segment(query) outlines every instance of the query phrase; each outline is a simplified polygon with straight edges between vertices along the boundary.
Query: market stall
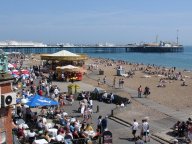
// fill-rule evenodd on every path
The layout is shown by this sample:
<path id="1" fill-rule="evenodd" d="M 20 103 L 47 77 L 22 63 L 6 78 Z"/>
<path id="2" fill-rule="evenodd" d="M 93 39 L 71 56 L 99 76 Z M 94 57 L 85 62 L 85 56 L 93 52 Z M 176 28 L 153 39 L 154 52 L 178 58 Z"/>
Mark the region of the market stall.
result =
<path id="1" fill-rule="evenodd" d="M 65 81 L 69 81 L 73 82 L 74 81 L 78 81 L 82 80 L 83 73 L 81 72 L 81 68 L 70 65 L 66 65 L 68 66 L 57 67 L 56 69 L 57 77 L 58 80 L 62 80 L 64 78 Z"/>

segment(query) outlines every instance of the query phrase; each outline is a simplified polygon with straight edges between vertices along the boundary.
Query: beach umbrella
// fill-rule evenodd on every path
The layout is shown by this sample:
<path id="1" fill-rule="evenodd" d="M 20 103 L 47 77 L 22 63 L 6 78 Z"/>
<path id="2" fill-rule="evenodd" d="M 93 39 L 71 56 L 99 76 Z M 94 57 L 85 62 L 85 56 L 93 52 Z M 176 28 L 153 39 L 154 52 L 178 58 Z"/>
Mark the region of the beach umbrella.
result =
<path id="1" fill-rule="evenodd" d="M 58 105 L 58 102 L 53 100 L 49 98 L 44 97 L 37 94 L 34 95 L 29 97 L 28 98 L 28 102 L 25 104 L 28 105 L 29 107 L 42 106 L 47 106 Z"/>
<path id="2" fill-rule="evenodd" d="M 12 74 L 19 75 L 21 73 L 17 70 L 12 70 Z"/>
<path id="3" fill-rule="evenodd" d="M 17 64 L 13 63 L 15 64 L 11 64 L 14 66 L 15 69 L 17 66 Z"/>
<path id="4" fill-rule="evenodd" d="M 22 72 L 20 73 L 24 74 L 28 74 L 28 76 L 30 72 L 29 71 L 29 70 L 24 69 L 20 71 Z"/>
<path id="5" fill-rule="evenodd" d="M 14 66 L 13 65 L 9 63 L 8 66 L 8 68 L 14 68 Z"/>

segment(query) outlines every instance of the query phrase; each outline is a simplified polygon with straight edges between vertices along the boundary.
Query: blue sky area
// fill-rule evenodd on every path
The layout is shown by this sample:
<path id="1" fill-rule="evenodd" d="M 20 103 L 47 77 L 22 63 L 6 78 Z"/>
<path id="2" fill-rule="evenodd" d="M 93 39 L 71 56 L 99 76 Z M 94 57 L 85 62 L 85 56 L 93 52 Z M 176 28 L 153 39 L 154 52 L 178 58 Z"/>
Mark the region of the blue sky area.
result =
<path id="1" fill-rule="evenodd" d="M 8 40 L 29 41 L 34 41 L 48 43 L 93 43 L 102 43 L 106 42 L 126 44 L 129 43 L 150 42 L 154 42 L 158 34 L 159 40 L 170 41 L 176 41 L 177 29 L 181 43 L 185 45 L 192 45 L 192 0 L 117 0 L 5 0 L 0 2 L 0 41 Z"/>

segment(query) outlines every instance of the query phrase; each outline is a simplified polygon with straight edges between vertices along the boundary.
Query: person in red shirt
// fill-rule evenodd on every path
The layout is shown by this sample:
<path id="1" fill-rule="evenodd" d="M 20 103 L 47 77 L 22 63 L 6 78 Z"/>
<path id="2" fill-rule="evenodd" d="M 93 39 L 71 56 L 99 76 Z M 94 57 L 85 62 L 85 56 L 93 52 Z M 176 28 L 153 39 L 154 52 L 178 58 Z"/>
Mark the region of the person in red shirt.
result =
<path id="1" fill-rule="evenodd" d="M 42 96 L 43 94 L 43 90 L 41 88 L 39 91 L 39 95 Z"/>

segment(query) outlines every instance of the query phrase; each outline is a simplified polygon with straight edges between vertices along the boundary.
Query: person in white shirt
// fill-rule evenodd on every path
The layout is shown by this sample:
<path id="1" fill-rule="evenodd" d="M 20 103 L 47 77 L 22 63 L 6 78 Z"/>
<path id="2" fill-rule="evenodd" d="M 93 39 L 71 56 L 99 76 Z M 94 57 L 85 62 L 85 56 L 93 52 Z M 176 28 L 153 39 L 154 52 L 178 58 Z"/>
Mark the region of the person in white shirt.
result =
<path id="1" fill-rule="evenodd" d="M 38 126 L 39 131 L 40 130 L 44 128 L 44 126 L 42 120 L 43 119 L 40 119 L 37 124 Z"/>
<path id="2" fill-rule="evenodd" d="M 76 118 L 75 117 L 71 117 L 70 122 L 74 123 L 76 120 Z"/>
<path id="3" fill-rule="evenodd" d="M 99 116 L 97 122 L 97 129 L 99 129 L 100 134 L 101 132 L 101 126 L 102 116 Z"/>
<path id="4" fill-rule="evenodd" d="M 104 100 L 107 99 L 107 95 L 108 95 L 106 91 L 105 91 L 102 96 L 102 100 L 103 98 Z"/>
<path id="5" fill-rule="evenodd" d="M 63 72 L 61 76 L 62 80 L 63 82 L 65 80 L 65 76 Z"/>
<path id="6" fill-rule="evenodd" d="M 55 95 L 54 92 L 51 96 L 52 99 L 55 100 Z"/>
<path id="7" fill-rule="evenodd" d="M 82 101 L 80 104 L 81 112 L 82 118 L 84 115 L 85 107 L 86 107 L 84 102 Z"/>
<path id="8" fill-rule="evenodd" d="M 93 107 L 93 101 L 90 97 L 89 102 L 89 106 L 91 110 Z"/>
<path id="9" fill-rule="evenodd" d="M 30 137 L 35 137 L 36 135 L 36 134 L 32 128 L 27 134 L 27 135 L 30 139 Z"/>
<path id="10" fill-rule="evenodd" d="M 44 125 L 47 123 L 47 118 L 46 120 L 45 116 L 43 116 L 42 121 Z"/>
<path id="11" fill-rule="evenodd" d="M 56 87 L 54 91 L 55 96 L 57 97 L 59 93 L 59 91 L 57 87 Z"/>
<path id="12" fill-rule="evenodd" d="M 68 113 L 64 111 L 62 114 L 63 117 L 68 116 Z"/>
<path id="13" fill-rule="evenodd" d="M 145 142 L 147 141 L 147 137 L 149 142 L 150 141 L 149 132 L 149 125 L 147 121 L 147 119 L 145 119 L 142 125 L 143 133 L 143 134 L 145 138 Z"/>
<path id="14" fill-rule="evenodd" d="M 132 133 L 134 137 L 134 141 L 136 138 L 136 133 L 138 129 L 139 124 L 138 123 L 135 118 L 134 121 L 132 125 Z"/>
<path id="15" fill-rule="evenodd" d="M 120 106 L 122 107 L 125 107 L 124 103 L 122 101 Z"/>
<path id="16" fill-rule="evenodd" d="M 64 140 L 64 136 L 60 134 L 58 134 L 55 138 L 56 141 L 59 142 L 63 142 Z"/>
<path id="17" fill-rule="evenodd" d="M 27 134 L 28 140 L 30 144 L 35 140 L 36 134 L 32 128 Z"/>

